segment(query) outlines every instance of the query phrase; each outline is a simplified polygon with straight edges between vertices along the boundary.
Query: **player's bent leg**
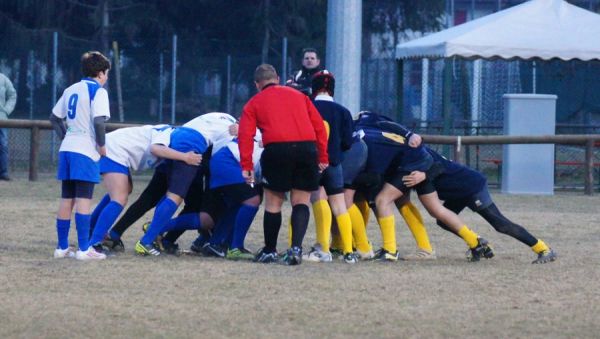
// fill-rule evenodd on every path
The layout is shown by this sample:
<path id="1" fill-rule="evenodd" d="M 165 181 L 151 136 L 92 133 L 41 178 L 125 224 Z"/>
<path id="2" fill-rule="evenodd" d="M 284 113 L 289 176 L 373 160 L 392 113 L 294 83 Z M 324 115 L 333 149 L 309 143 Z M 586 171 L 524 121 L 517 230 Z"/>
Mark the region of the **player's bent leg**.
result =
<path id="1" fill-rule="evenodd" d="M 487 240 L 479 237 L 476 233 L 469 229 L 459 217 L 453 212 L 443 206 L 438 197 L 437 193 L 435 191 L 431 193 L 418 195 L 420 200 L 431 216 L 439 220 L 450 228 L 454 232 L 458 234 L 467 244 L 470 250 L 471 255 L 469 260 L 474 261 L 479 261 L 482 257 L 489 258 L 493 257 L 493 251 Z"/>
<path id="2" fill-rule="evenodd" d="M 377 214 L 377 218 L 380 228 L 382 236 L 382 248 L 378 251 L 377 251 L 374 259 L 377 260 L 396 261 L 398 258 L 398 254 L 396 246 L 395 227 L 395 219 L 392 208 L 395 200 L 400 198 L 404 193 L 389 183 L 386 183 L 375 199 Z"/>
<path id="3" fill-rule="evenodd" d="M 545 263 L 555 261 L 558 255 L 543 241 L 536 238 L 523 227 L 511 221 L 502 214 L 493 202 L 491 205 L 476 212 L 480 215 L 494 227 L 498 232 L 509 235 L 530 247 L 539 257 L 531 263 Z"/>
<path id="4" fill-rule="evenodd" d="M 103 175 L 104 184 L 110 196 L 111 200 L 105 207 L 100 214 L 96 223 L 96 227 L 94 227 L 94 231 L 90 239 L 90 244 L 98 251 L 102 250 L 102 242 L 105 237 L 107 232 L 117 219 L 126 204 L 129 193 L 130 184 L 128 175 L 122 173 L 110 172 Z"/>
<path id="5" fill-rule="evenodd" d="M 434 260 L 436 257 L 431 245 L 421 214 L 414 204 L 413 205 L 406 195 L 403 199 L 396 200 L 395 204 L 408 227 L 416 242 L 417 246 L 416 252 L 402 257 L 403 260 Z"/>

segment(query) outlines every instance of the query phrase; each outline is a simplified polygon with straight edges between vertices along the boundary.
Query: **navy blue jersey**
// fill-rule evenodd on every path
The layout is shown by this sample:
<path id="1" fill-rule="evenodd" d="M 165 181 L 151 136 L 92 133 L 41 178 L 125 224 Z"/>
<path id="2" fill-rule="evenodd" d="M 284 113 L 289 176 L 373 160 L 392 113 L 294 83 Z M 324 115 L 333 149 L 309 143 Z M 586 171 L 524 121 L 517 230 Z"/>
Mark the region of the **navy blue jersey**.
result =
<path id="1" fill-rule="evenodd" d="M 470 168 L 447 159 L 433 150 L 426 148 L 433 158 L 436 163 L 443 165 L 443 172 L 434 179 L 433 184 L 441 200 L 465 199 L 481 191 L 486 186 L 486 179 L 484 175 Z"/>
<path id="2" fill-rule="evenodd" d="M 332 165 L 339 165 L 343 160 L 343 152 L 347 150 L 351 147 L 352 143 L 353 124 L 351 114 L 346 108 L 339 104 L 332 101 L 318 99 L 322 96 L 317 96 L 316 100 L 313 101 L 314 105 L 317 109 L 325 122 L 329 125 L 328 146 L 329 163 Z"/>
<path id="3" fill-rule="evenodd" d="M 395 170 L 408 172 L 416 170 L 424 171 L 428 170 L 433 162 L 432 158 L 423 145 L 413 148 L 408 145 L 408 140 L 413 133 L 403 126 L 392 121 L 389 118 L 368 112 L 361 114 L 356 122 L 355 127 L 359 134 L 364 134 L 363 139 L 366 142 L 369 149 L 369 154 L 367 162 L 367 172 L 372 172 L 381 174 L 385 173 L 388 168 Z"/>

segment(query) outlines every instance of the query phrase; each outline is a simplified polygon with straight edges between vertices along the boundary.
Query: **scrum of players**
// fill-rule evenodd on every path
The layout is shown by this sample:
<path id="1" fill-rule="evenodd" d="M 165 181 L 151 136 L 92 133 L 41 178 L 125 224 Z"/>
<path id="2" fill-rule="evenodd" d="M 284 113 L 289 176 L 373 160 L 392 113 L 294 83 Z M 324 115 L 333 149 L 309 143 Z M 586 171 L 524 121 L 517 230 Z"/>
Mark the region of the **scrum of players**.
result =
<path id="1" fill-rule="evenodd" d="M 428 237 L 420 212 L 409 199 L 412 191 L 439 226 L 461 238 L 467 245 L 467 260 L 474 262 L 495 256 L 491 244 L 467 226 L 458 215 L 467 207 L 481 216 L 497 231 L 510 236 L 530 247 L 537 257 L 532 263 L 545 263 L 555 261 L 558 256 L 549 246 L 503 215 L 491 198 L 484 175 L 466 166 L 452 162 L 424 144 L 420 136 L 388 118 L 370 111 L 359 112 L 354 120 L 347 109 L 334 101 L 335 77 L 325 69 L 312 74 L 310 97 L 290 86 L 282 86 L 272 65 L 259 65 L 254 74 L 258 92 L 245 106 L 239 122 L 230 114 L 215 112 L 203 114 L 179 127 L 164 125 L 129 127 L 106 133 L 104 123 L 110 116 L 107 91 L 102 88 L 108 77 L 111 62 L 99 52 L 86 52 L 81 59 L 84 78 L 66 89 L 51 112 L 50 120 L 61 141 L 57 179 L 61 181 L 61 197 L 56 220 L 57 242 L 53 258 L 73 258 L 85 261 L 102 260 L 125 249 L 121 239 L 127 229 L 154 207 L 153 219 L 143 225 L 144 233 L 135 245 L 134 252 L 145 257 L 186 254 L 265 263 L 299 264 L 303 261 L 325 263 L 336 260 L 350 264 L 362 261 L 435 260 L 436 256 Z M 404 220 L 416 241 L 416 251 L 400 257 L 396 246 L 395 209 Z M 254 253 L 245 247 L 245 239 L 261 204 L 264 204 L 264 247 Z M 154 169 L 152 179 L 136 201 L 122 214 L 133 186 L 132 171 Z M 287 191 L 292 208 L 287 251 L 278 252 L 277 240 L 282 221 L 281 207 Z M 382 244 L 375 252 L 365 228 L 372 213 L 379 224 Z M 303 253 L 303 241 L 310 216 L 310 204 L 316 230 L 316 243 Z M 180 250 L 177 240 L 186 230 L 199 234 L 188 250 Z M 92 211 L 93 187 L 101 181 L 107 192 Z M 77 248 L 70 247 L 68 237 L 73 209 L 77 236 Z M 174 215 L 183 203 L 181 213 Z"/>

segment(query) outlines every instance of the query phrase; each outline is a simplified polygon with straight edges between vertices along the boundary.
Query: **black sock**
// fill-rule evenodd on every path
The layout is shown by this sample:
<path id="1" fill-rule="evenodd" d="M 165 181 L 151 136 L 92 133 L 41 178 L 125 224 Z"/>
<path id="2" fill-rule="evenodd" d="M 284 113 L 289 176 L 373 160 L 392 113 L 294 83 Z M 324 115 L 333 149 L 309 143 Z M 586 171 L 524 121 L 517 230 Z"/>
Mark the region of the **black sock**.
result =
<path id="1" fill-rule="evenodd" d="M 281 212 L 276 213 L 272 213 L 265 211 L 263 225 L 264 229 L 265 247 L 265 252 L 275 252 L 276 250 L 278 235 L 280 229 L 282 218 Z"/>
<path id="2" fill-rule="evenodd" d="M 302 243 L 307 229 L 310 216 L 309 207 L 304 204 L 300 204 L 293 206 L 291 218 L 292 230 L 292 247 L 302 247 Z"/>
<path id="3" fill-rule="evenodd" d="M 530 247 L 535 245 L 539 240 L 532 235 L 523 227 L 511 221 L 501 213 L 495 204 L 493 204 L 488 207 L 477 212 L 499 232 L 510 236 L 520 241 Z"/>

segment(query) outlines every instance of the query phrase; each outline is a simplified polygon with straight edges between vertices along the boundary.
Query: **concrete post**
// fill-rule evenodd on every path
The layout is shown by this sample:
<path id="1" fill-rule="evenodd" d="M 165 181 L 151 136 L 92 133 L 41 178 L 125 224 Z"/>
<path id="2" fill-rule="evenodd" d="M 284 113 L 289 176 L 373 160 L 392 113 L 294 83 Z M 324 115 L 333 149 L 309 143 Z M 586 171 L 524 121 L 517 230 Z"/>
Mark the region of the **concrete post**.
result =
<path id="1" fill-rule="evenodd" d="M 357 113 L 360 109 L 361 62 L 362 18 L 362 0 L 328 0 L 326 58 L 326 68 L 332 72 L 336 77 L 336 86 L 335 97 L 336 101 L 349 109 L 352 114 Z"/>

